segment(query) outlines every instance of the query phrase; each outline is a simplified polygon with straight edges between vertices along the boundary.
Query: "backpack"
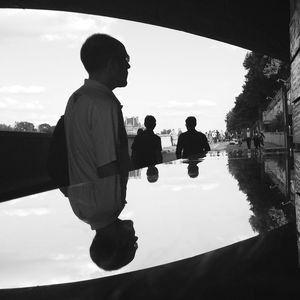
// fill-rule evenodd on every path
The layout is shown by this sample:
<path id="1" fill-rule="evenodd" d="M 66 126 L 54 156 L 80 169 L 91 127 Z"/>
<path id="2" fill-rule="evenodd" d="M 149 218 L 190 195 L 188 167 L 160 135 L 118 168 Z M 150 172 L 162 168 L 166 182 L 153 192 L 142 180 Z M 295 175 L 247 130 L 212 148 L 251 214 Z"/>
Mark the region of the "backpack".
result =
<path id="1" fill-rule="evenodd" d="M 55 128 L 51 139 L 48 156 L 47 165 L 47 169 L 50 176 L 55 183 L 60 187 L 68 186 L 69 184 L 68 158 L 66 138 L 64 126 L 64 115 L 62 115 L 58 121 Z"/>

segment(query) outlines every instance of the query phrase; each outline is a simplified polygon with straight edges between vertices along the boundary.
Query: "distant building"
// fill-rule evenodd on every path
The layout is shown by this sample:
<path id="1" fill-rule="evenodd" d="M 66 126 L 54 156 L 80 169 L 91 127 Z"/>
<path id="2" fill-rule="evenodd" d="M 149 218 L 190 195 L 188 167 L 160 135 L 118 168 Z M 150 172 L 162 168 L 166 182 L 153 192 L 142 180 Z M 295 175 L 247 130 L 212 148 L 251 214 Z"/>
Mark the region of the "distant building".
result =
<path id="1" fill-rule="evenodd" d="M 125 117 L 125 119 L 124 123 L 127 134 L 136 134 L 138 129 L 142 127 L 138 117 L 131 117 L 129 118 Z"/>

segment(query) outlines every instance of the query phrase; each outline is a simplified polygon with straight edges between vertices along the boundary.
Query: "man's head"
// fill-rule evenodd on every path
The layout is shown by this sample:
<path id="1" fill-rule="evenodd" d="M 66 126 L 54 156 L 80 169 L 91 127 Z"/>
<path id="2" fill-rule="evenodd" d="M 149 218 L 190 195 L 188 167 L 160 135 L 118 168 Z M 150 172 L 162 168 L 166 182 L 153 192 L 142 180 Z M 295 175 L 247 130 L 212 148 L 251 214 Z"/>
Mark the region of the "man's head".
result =
<path id="1" fill-rule="evenodd" d="M 188 167 L 188 173 L 189 177 L 194 178 L 198 177 L 199 173 L 199 169 L 197 165 L 198 164 L 189 164 Z"/>
<path id="2" fill-rule="evenodd" d="M 137 135 L 141 135 L 143 133 L 143 129 L 141 128 L 140 127 L 137 131 Z"/>
<path id="3" fill-rule="evenodd" d="M 144 122 L 144 126 L 147 128 L 145 129 L 152 130 L 156 127 L 156 121 L 155 117 L 151 115 L 147 115 L 145 118 Z"/>
<path id="4" fill-rule="evenodd" d="M 82 46 L 80 54 L 81 60 L 86 70 L 91 78 L 95 77 L 104 76 L 109 86 L 109 88 L 113 89 L 117 87 L 123 87 L 127 85 L 128 68 L 130 68 L 129 61 L 129 57 L 124 46 L 121 42 L 114 38 L 108 35 L 104 34 L 94 34 L 87 39 Z"/>
<path id="5" fill-rule="evenodd" d="M 197 122 L 195 117 L 191 116 L 189 116 L 185 121 L 187 130 L 195 129 Z"/>
<path id="6" fill-rule="evenodd" d="M 105 228 L 98 230 L 94 238 L 90 247 L 90 256 L 94 263 L 99 267 L 103 269 L 108 271 L 112 270 L 116 270 L 126 265 L 134 259 L 137 248 L 137 239 L 138 239 L 135 235 L 135 231 L 133 227 L 133 222 L 130 220 L 121 220 L 117 219 L 116 221 Z"/>

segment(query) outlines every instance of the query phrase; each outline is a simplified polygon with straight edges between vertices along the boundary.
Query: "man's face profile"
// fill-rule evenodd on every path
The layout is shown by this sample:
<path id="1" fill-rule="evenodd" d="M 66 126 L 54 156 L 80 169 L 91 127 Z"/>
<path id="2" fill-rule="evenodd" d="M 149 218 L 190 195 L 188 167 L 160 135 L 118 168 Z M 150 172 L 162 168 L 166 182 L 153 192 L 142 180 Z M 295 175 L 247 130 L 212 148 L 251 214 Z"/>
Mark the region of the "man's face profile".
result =
<path id="1" fill-rule="evenodd" d="M 119 50 L 117 55 L 112 58 L 113 74 L 115 82 L 115 87 L 123 87 L 127 86 L 128 69 L 130 68 L 129 60 L 129 56 L 126 51 L 124 46 L 122 45 Z"/>

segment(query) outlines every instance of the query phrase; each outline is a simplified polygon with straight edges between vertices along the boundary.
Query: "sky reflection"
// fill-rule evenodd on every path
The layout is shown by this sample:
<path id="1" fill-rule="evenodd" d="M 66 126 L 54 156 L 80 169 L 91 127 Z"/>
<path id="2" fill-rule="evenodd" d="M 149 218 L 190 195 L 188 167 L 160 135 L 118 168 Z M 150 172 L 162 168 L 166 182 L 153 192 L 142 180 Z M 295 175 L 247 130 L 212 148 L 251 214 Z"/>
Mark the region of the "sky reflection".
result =
<path id="1" fill-rule="evenodd" d="M 143 169 L 136 173 L 139 179 L 129 178 L 127 189 L 127 203 L 120 216 L 121 219 L 132 219 L 138 240 L 138 248 L 134 260 L 121 270 L 110 272 L 105 272 L 94 265 L 89 256 L 88 250 L 94 234 L 89 225 L 79 220 L 74 214 L 67 199 L 57 190 L 6 202 L 0 204 L 0 220 L 2 245 L 0 249 L 0 287 L 2 288 L 49 284 L 84 280 L 121 273 L 162 264 L 196 255 L 222 247 L 255 235 L 249 222 L 251 211 L 245 194 L 239 190 L 238 183 L 228 171 L 228 157 L 223 155 L 218 157 L 208 157 L 198 164 L 199 174 L 197 178 L 190 178 L 188 174 L 188 164 L 177 161 L 170 164 L 158 165 L 159 179 L 153 183 L 148 182 L 146 174 L 147 168 Z"/>

